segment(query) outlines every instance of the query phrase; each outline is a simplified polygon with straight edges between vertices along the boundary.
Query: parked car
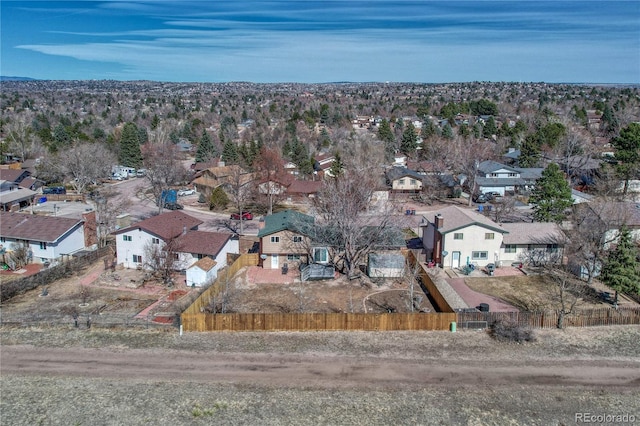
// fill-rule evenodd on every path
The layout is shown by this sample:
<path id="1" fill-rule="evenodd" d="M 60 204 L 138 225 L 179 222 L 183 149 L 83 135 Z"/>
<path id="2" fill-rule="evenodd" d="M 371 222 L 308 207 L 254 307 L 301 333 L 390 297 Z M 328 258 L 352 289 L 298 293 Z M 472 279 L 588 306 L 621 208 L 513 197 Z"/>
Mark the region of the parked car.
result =
<path id="1" fill-rule="evenodd" d="M 187 196 L 195 194 L 197 192 L 193 189 L 182 189 L 177 192 L 178 197 L 179 196 Z"/>
<path id="2" fill-rule="evenodd" d="M 487 202 L 488 201 L 486 196 L 483 194 L 476 194 L 472 199 L 475 203 L 482 204 Z"/>
<path id="3" fill-rule="evenodd" d="M 136 172 L 136 176 L 138 177 L 142 177 L 146 176 L 146 169 L 138 169 Z"/>
<path id="4" fill-rule="evenodd" d="M 241 216 L 242 218 L 242 220 L 251 220 L 253 219 L 253 215 L 252 213 L 247 211 L 243 211 L 242 213 L 242 217 L 239 213 L 232 213 L 230 217 L 231 220 L 240 220 Z"/>
<path id="5" fill-rule="evenodd" d="M 66 194 L 66 190 L 65 188 L 61 186 L 56 186 L 58 187 L 44 187 L 42 193 L 45 194 Z"/>
<path id="6" fill-rule="evenodd" d="M 178 203 L 165 203 L 164 208 L 165 208 L 169 210 L 181 210 L 185 207 L 184 206 Z"/>

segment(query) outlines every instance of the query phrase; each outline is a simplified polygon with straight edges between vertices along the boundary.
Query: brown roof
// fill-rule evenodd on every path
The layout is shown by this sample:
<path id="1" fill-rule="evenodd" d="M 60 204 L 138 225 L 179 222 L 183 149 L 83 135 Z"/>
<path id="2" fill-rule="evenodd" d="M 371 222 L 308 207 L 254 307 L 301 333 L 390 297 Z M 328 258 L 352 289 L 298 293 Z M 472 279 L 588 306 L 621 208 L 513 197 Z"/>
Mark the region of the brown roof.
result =
<path id="1" fill-rule="evenodd" d="M 6 180 L 11 182 L 15 182 L 29 176 L 30 172 L 20 169 L 0 169 L 0 180 Z"/>
<path id="2" fill-rule="evenodd" d="M 322 181 L 310 181 L 294 180 L 287 189 L 287 193 L 292 194 L 312 194 L 317 193 L 320 189 L 323 183 Z"/>
<path id="3" fill-rule="evenodd" d="M 171 211 L 149 218 L 117 231 L 113 234 L 119 234 L 136 229 L 141 229 L 147 232 L 158 236 L 165 241 L 178 236 L 186 230 L 188 231 L 196 229 L 199 225 L 203 223 L 202 221 L 179 211 Z"/>
<path id="4" fill-rule="evenodd" d="M 199 260 L 189 267 L 189 269 L 192 268 L 197 267 L 205 271 L 211 270 L 216 264 L 217 266 L 217 262 L 210 257 L 205 257 Z"/>
<path id="5" fill-rule="evenodd" d="M 47 216 L 42 216 L 13 212 L 0 212 L 0 235 L 4 237 L 35 241 L 50 242 L 55 242 L 76 227 L 82 224 L 84 220 Z"/>
<path id="6" fill-rule="evenodd" d="M 177 251 L 187 253 L 202 254 L 212 256 L 215 258 L 230 238 L 232 234 L 214 232 L 196 231 L 190 231 L 185 234 L 178 237 L 175 241 Z"/>
<path id="7" fill-rule="evenodd" d="M 32 177 L 28 177 L 24 179 L 19 183 L 19 186 L 24 188 L 31 189 L 31 188 L 37 181 L 37 179 Z"/>

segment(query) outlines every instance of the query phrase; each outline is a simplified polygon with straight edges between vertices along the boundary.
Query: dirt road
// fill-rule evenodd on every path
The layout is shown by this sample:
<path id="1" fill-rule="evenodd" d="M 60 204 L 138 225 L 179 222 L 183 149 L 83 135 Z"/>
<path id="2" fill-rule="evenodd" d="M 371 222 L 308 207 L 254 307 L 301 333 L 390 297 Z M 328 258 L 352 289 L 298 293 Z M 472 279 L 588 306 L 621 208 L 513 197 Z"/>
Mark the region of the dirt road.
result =
<path id="1" fill-rule="evenodd" d="M 0 353 L 2 363 L 0 371 L 3 376 L 8 374 L 116 379 L 231 383 L 308 388 L 346 387 L 368 389 L 380 387 L 405 389 L 414 387 L 433 386 L 458 387 L 464 385 L 539 385 L 566 386 L 570 385 L 606 387 L 611 386 L 640 387 L 640 370 L 635 362 L 595 360 L 546 360 L 538 362 L 510 360 L 488 361 L 451 360 L 447 361 L 339 357 L 298 354 L 216 354 L 212 356 L 185 351 L 113 350 L 82 348 L 36 348 L 24 345 L 2 346 Z"/>

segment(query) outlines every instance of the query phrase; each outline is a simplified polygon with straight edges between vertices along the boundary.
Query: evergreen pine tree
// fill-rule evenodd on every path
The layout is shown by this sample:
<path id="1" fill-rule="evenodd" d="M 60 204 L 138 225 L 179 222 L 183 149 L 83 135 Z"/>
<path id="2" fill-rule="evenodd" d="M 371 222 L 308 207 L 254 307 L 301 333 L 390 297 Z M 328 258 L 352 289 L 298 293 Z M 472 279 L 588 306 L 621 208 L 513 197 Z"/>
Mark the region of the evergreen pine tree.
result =
<path id="1" fill-rule="evenodd" d="M 409 123 L 406 127 L 403 133 L 401 143 L 400 150 L 405 154 L 409 155 L 415 153 L 417 145 L 417 137 L 413 123 Z"/>
<path id="2" fill-rule="evenodd" d="M 615 303 L 617 306 L 618 298 L 618 292 L 640 294 L 640 269 L 638 261 L 638 251 L 633 242 L 628 228 L 623 227 L 620 232 L 618 243 L 614 250 L 610 252 L 602 268 L 600 278 L 604 282 L 610 287 L 615 290 Z"/>
<path id="3" fill-rule="evenodd" d="M 211 138 L 207 132 L 203 130 L 198 147 L 196 153 L 195 162 L 205 162 L 216 156 L 216 150 Z"/>
<path id="4" fill-rule="evenodd" d="M 142 155 L 140 147 L 139 134 L 137 126 L 133 122 L 129 122 L 124 125 L 120 140 L 119 161 L 121 165 L 129 167 L 138 168 L 142 167 Z"/>
<path id="5" fill-rule="evenodd" d="M 640 162 L 640 123 L 633 122 L 620 131 L 620 135 L 612 140 L 612 144 L 615 148 L 616 170 L 619 176 L 624 182 L 623 195 L 626 196 L 629 185 L 629 181 L 639 174 Z"/>
<path id="6" fill-rule="evenodd" d="M 385 119 L 383 119 L 380 124 L 378 131 L 378 136 L 380 140 L 384 142 L 385 146 L 385 151 L 390 159 L 395 153 L 396 147 L 396 143 L 395 136 L 390 126 L 390 123 Z"/>
<path id="7" fill-rule="evenodd" d="M 573 203 L 571 195 L 571 189 L 557 163 L 552 163 L 542 172 L 542 176 L 536 181 L 535 186 L 529 201 L 533 206 L 533 216 L 536 221 L 545 222 L 561 222 L 566 216 L 565 212 Z"/>
<path id="8" fill-rule="evenodd" d="M 539 160 L 540 156 L 540 149 L 538 141 L 535 135 L 531 134 L 532 135 L 527 135 L 522 143 L 520 156 L 518 158 L 518 163 L 520 167 L 532 167 L 536 166 Z"/>
<path id="9" fill-rule="evenodd" d="M 454 136 L 452 127 L 451 126 L 449 123 L 446 123 L 442 131 L 442 136 L 447 139 L 453 139 Z"/>
<path id="10" fill-rule="evenodd" d="M 335 159 L 332 164 L 329 170 L 329 174 L 334 177 L 337 177 L 343 174 L 344 170 L 344 165 L 340 156 L 339 152 L 336 152 L 334 157 Z"/>
<path id="11" fill-rule="evenodd" d="M 228 140 L 224 143 L 222 155 L 222 159 L 227 165 L 234 164 L 238 163 L 239 156 L 237 147 L 233 141 Z"/>

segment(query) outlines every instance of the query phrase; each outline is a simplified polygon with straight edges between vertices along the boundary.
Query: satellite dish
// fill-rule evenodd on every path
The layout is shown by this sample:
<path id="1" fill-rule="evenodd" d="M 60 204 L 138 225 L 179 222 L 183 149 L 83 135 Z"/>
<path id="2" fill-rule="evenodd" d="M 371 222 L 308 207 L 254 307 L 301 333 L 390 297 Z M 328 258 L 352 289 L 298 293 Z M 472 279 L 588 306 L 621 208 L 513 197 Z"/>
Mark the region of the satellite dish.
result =
<path id="1" fill-rule="evenodd" d="M 267 255 L 265 254 L 261 254 L 260 257 L 262 260 L 266 260 L 267 259 Z"/>
<path id="2" fill-rule="evenodd" d="M 446 251 L 442 251 L 442 257 L 446 257 L 448 254 L 448 252 Z"/>

